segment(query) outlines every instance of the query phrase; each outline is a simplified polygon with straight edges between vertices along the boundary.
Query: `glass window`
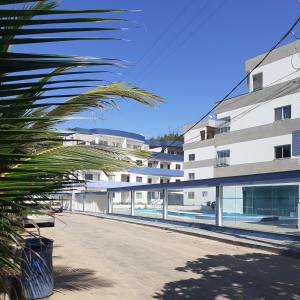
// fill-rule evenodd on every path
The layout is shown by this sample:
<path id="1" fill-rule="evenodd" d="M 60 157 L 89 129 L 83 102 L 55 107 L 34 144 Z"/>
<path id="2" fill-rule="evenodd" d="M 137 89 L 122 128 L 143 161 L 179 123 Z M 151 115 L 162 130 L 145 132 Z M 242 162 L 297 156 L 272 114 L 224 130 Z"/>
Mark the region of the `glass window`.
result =
<path id="1" fill-rule="evenodd" d="M 188 199 L 194 199 L 195 197 L 195 193 L 193 192 L 188 192 Z"/>
<path id="2" fill-rule="evenodd" d="M 152 178 L 148 178 L 147 180 L 148 184 L 151 184 L 152 182 Z"/>
<path id="3" fill-rule="evenodd" d="M 189 180 L 194 180 L 195 178 L 195 173 L 188 173 L 188 176 Z"/>
<path id="4" fill-rule="evenodd" d="M 176 179 L 175 182 L 181 182 L 181 180 L 180 179 Z"/>
<path id="5" fill-rule="evenodd" d="M 93 180 L 93 174 L 85 174 L 85 180 Z"/>
<path id="6" fill-rule="evenodd" d="M 222 151 L 217 151 L 217 160 L 216 165 L 220 167 L 221 166 L 228 166 L 230 162 L 230 150 L 220 150 Z"/>
<path id="7" fill-rule="evenodd" d="M 207 191 L 203 191 L 202 193 L 202 197 L 207 197 L 208 196 L 208 192 Z"/>
<path id="8" fill-rule="evenodd" d="M 164 167 L 164 165 L 162 164 L 160 164 L 160 168 L 163 169 Z"/>
<path id="9" fill-rule="evenodd" d="M 201 130 L 203 131 L 200 131 L 200 134 L 201 140 L 205 140 L 205 130 Z"/>
<path id="10" fill-rule="evenodd" d="M 263 87 L 263 73 L 260 73 L 256 74 L 252 76 L 253 80 L 253 91 L 261 90 Z"/>
<path id="11" fill-rule="evenodd" d="M 194 161 L 195 159 L 195 154 L 189 154 L 189 161 Z"/>
<path id="12" fill-rule="evenodd" d="M 154 165 L 150 162 L 148 162 L 148 167 L 152 168 L 153 166 Z"/>
<path id="13" fill-rule="evenodd" d="M 290 158 L 291 156 L 291 145 L 282 145 L 280 146 L 275 146 L 275 159 L 286 158 Z"/>
<path id="14" fill-rule="evenodd" d="M 275 108 L 275 121 L 287 119 L 291 119 L 291 105 L 286 106 L 277 108 Z"/>
<path id="15" fill-rule="evenodd" d="M 142 182 L 142 177 L 138 176 L 136 178 L 136 182 Z"/>
<path id="16" fill-rule="evenodd" d="M 180 164 L 176 164 L 176 170 L 181 170 L 181 165 Z"/>

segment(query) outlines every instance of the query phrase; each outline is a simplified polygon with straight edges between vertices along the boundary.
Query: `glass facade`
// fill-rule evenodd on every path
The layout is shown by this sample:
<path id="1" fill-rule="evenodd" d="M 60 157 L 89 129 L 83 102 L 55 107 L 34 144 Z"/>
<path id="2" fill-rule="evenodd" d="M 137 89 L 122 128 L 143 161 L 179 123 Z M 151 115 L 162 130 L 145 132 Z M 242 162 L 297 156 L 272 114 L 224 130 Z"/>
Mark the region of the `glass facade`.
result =
<path id="1" fill-rule="evenodd" d="M 245 187 L 243 189 L 243 210 L 244 214 L 253 215 L 270 215 L 283 216 L 294 217 L 296 213 L 299 196 L 299 185 L 288 185 L 286 186 L 267 186 Z"/>

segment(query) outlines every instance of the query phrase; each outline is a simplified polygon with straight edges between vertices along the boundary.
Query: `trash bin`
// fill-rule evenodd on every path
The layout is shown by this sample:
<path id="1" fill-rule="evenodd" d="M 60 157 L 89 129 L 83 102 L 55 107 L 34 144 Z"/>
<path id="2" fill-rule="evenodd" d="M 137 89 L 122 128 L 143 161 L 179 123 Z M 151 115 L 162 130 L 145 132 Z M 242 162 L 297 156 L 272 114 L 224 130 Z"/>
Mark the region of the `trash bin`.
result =
<path id="1" fill-rule="evenodd" d="M 54 285 L 53 270 L 52 262 L 53 240 L 45 238 L 29 238 L 25 240 L 25 247 L 22 252 L 21 273 L 22 294 L 25 299 L 37 299 L 46 297 L 50 296 L 53 292 Z"/>

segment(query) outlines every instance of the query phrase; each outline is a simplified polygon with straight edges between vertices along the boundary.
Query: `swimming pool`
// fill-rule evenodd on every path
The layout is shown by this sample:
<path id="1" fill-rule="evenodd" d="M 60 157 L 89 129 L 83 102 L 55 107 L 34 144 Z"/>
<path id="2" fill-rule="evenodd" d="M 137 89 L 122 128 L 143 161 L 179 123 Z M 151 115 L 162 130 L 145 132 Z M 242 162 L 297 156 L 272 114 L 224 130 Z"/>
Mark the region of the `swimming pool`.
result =
<path id="1" fill-rule="evenodd" d="M 224 212 L 223 217 L 224 221 L 239 221 L 252 222 L 273 221 L 285 219 L 290 219 L 292 218 L 286 217 L 281 217 L 269 215 L 248 215 L 236 213 L 228 213 Z M 180 211 L 168 210 L 168 215 L 171 216 L 182 218 L 199 219 L 215 219 L 215 214 L 213 213 L 204 213 L 190 212 Z M 162 215 L 162 209 L 150 208 L 137 208 L 134 210 L 138 213 L 151 214 Z"/>

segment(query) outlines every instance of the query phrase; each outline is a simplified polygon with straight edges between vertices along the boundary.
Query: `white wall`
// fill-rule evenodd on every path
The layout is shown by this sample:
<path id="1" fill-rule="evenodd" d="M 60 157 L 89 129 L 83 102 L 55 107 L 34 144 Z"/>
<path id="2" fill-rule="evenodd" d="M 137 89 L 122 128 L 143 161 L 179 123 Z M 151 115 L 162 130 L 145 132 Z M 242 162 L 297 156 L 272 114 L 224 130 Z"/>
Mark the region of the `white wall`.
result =
<path id="1" fill-rule="evenodd" d="M 295 72 L 296 70 L 292 66 L 292 62 L 295 68 L 300 68 L 300 54 L 296 53 L 295 55 L 287 57 L 263 66 L 257 68 L 251 75 L 254 75 L 258 73 L 263 72 L 263 87 L 265 87 L 276 84 L 286 81 L 291 80 L 300 76 L 299 71 Z M 251 77 L 250 81 L 250 85 L 249 87 L 251 92 L 253 89 L 253 82 Z"/>
<path id="2" fill-rule="evenodd" d="M 281 106 L 291 105 L 291 119 L 300 118 L 300 93 L 296 93 L 268 101 L 247 106 L 230 111 L 218 114 L 217 117 L 222 118 L 229 116 L 231 117 L 231 131 L 239 130 L 273 123 L 275 120 L 275 116 L 274 109 Z"/>
<path id="3" fill-rule="evenodd" d="M 245 142 L 236 143 L 227 145 L 219 146 L 215 149 L 218 150 L 216 151 L 230 149 L 230 165 L 236 165 L 241 164 L 262 162 L 274 160 L 274 147 L 279 145 L 290 144 L 292 143 L 292 136 L 290 133 L 289 135 L 285 135 L 273 137 L 262 139 L 253 140 Z"/>
<path id="4" fill-rule="evenodd" d="M 189 155 L 191 154 L 195 154 L 195 161 L 198 161 L 210 159 L 214 159 L 215 157 L 215 150 L 214 146 L 207 146 L 209 147 L 205 147 L 194 149 L 185 150 L 184 153 L 184 162 L 188 162 L 189 160 Z"/>
<path id="5" fill-rule="evenodd" d="M 212 165 L 211 167 L 193 168 L 189 169 L 185 169 L 184 172 L 184 180 L 189 180 L 189 173 L 195 173 L 195 179 L 200 179 L 213 178 L 214 174 L 214 168 Z"/>

